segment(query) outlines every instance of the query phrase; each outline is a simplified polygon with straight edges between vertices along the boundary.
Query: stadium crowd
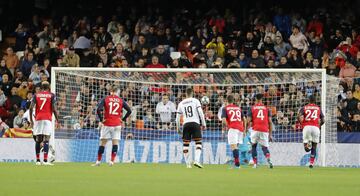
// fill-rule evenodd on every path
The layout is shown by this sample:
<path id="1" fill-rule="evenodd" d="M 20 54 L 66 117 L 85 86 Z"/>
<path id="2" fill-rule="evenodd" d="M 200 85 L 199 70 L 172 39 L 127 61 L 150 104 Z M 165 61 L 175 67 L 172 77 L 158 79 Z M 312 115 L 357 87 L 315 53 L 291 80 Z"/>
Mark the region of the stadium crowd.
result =
<path id="1" fill-rule="evenodd" d="M 137 7 L 115 7 L 117 12 L 90 16 L 80 15 L 40 16 L 35 14 L 28 20 L 18 21 L 15 28 L 5 35 L 16 38 L 14 45 L 8 47 L 1 58 L 0 69 L 0 116 L 3 122 L 12 127 L 27 128 L 28 124 L 21 120 L 28 109 L 32 96 L 39 88 L 40 81 L 50 81 L 52 67 L 108 67 L 121 68 L 125 67 L 142 68 L 255 68 L 283 69 L 300 68 L 325 68 L 328 74 L 341 78 L 337 113 L 339 131 L 353 132 L 360 131 L 360 80 L 353 78 L 360 77 L 360 29 L 355 10 L 342 6 L 341 2 L 333 2 L 318 8 L 306 7 L 306 13 L 283 8 L 277 5 L 264 9 L 260 7 L 247 10 L 243 10 L 245 17 L 230 9 L 197 9 L 175 8 L 166 14 L 164 10 L 149 6 L 145 11 Z M 301 106 L 310 94 L 319 94 L 320 84 L 309 82 L 301 85 L 287 84 L 241 87 L 232 87 L 213 89 L 196 89 L 197 96 L 208 95 L 211 101 L 205 117 L 214 129 L 220 126 L 217 113 L 226 94 L 234 93 L 237 101 L 244 109 L 253 102 L 254 94 L 260 92 L 265 94 L 266 103 L 273 108 L 274 123 L 278 130 L 299 131 L 299 125 L 296 121 L 294 108 Z M 121 87 L 121 96 L 135 109 L 128 123 L 137 128 L 137 121 L 141 120 L 144 128 L 163 129 L 173 126 L 172 119 L 161 115 L 167 111 L 162 111 L 161 104 L 177 104 L 183 95 L 183 87 L 175 84 L 190 77 L 208 82 L 212 80 L 210 75 L 177 75 L 167 79 L 175 85 L 164 87 L 155 87 L 133 84 Z M 64 129 L 73 128 L 76 123 L 78 128 L 97 127 L 98 121 L 95 112 L 97 101 L 105 95 L 109 84 L 102 80 L 96 81 L 90 78 L 83 82 L 80 77 L 64 76 L 58 84 L 63 86 L 57 95 L 60 117 L 67 120 L 61 123 Z M 285 76 L 270 73 L 268 81 L 281 83 Z M 239 79 L 258 80 L 254 74 L 242 74 Z M 230 83 L 237 79 L 230 76 L 224 79 L 223 83 Z M 148 76 L 147 80 L 156 83 L 156 77 Z M 78 86 L 70 85 L 70 81 L 83 85 Z M 170 115 L 174 111 L 172 105 Z"/>

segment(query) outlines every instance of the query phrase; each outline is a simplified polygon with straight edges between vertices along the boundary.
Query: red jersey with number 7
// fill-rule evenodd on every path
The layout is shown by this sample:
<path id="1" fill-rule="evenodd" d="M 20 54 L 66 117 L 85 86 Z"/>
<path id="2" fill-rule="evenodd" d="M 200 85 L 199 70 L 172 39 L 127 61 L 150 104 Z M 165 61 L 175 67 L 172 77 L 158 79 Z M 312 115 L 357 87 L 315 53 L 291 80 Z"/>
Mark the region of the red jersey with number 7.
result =
<path id="1" fill-rule="evenodd" d="M 35 94 L 33 98 L 33 102 L 35 103 L 35 120 L 47 120 L 52 121 L 52 117 L 53 109 L 52 107 L 54 102 L 55 102 L 55 96 L 53 93 L 46 91 L 42 91 L 40 92 Z"/>
<path id="2" fill-rule="evenodd" d="M 300 114 L 303 115 L 304 118 L 302 124 L 303 127 L 308 126 L 313 126 L 320 127 L 320 125 L 319 123 L 321 118 L 323 118 L 323 114 L 320 108 L 320 107 L 315 104 L 311 103 L 311 104 L 306 105 L 300 110 Z"/>
<path id="3" fill-rule="evenodd" d="M 234 104 L 229 104 L 231 105 L 224 106 L 222 112 L 222 118 L 226 118 L 228 128 L 236 129 L 242 132 L 244 131 L 244 123 L 242 120 L 243 115 L 241 110 L 240 107 Z"/>
<path id="4" fill-rule="evenodd" d="M 104 107 L 104 125 L 109 126 L 120 126 L 122 122 L 121 121 L 122 116 L 123 100 L 119 97 L 115 95 L 110 95 L 106 97 L 105 97 L 103 105 Z"/>
<path id="5" fill-rule="evenodd" d="M 249 114 L 247 114 L 251 117 L 252 121 L 252 127 L 254 131 L 265 132 L 269 132 L 269 118 L 271 115 L 270 111 L 266 106 L 261 103 L 256 103 L 258 104 L 253 105 L 249 111 Z"/>

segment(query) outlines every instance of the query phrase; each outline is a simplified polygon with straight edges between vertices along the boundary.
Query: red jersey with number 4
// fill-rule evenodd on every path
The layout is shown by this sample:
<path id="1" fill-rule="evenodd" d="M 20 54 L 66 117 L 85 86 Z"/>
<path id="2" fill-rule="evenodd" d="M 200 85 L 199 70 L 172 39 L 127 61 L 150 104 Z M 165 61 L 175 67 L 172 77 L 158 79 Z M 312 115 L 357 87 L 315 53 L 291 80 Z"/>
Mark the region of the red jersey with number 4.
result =
<path id="1" fill-rule="evenodd" d="M 321 111 L 320 107 L 315 104 L 308 104 L 303 107 L 300 113 L 302 114 L 304 118 L 302 124 L 303 127 L 308 126 L 313 126 L 320 127 L 320 126 L 319 122 L 323 115 Z"/>
<path id="2" fill-rule="evenodd" d="M 233 104 L 225 106 L 222 113 L 223 113 L 222 117 L 225 118 L 226 118 L 228 128 L 236 129 L 242 132 L 244 131 L 244 123 L 242 120 L 242 112 L 240 107 L 236 105 Z"/>
<path id="3" fill-rule="evenodd" d="M 253 130 L 261 132 L 269 132 L 269 121 L 270 111 L 266 106 L 261 103 L 260 103 L 253 105 L 251 108 L 250 113 L 252 120 L 252 126 Z"/>
<path id="4" fill-rule="evenodd" d="M 47 91 L 42 91 L 40 92 L 35 94 L 33 100 L 35 103 L 35 120 L 47 120 L 52 121 L 52 116 L 53 110 L 52 106 L 54 101 L 55 101 L 55 96 L 54 94 Z"/>
<path id="5" fill-rule="evenodd" d="M 121 121 L 122 116 L 123 100 L 119 97 L 115 95 L 111 95 L 104 98 L 104 125 L 109 126 L 120 126 L 122 122 Z"/>

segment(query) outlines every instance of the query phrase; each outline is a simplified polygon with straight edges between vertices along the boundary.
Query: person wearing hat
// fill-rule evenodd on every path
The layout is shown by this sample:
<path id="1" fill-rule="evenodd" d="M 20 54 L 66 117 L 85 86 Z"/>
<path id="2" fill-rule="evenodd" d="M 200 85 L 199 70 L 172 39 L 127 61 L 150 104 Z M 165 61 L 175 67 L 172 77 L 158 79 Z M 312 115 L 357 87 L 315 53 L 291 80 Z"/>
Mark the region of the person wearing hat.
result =
<path id="1" fill-rule="evenodd" d="M 65 66 L 72 67 L 79 67 L 80 65 L 80 59 L 79 55 L 76 54 L 75 51 L 74 47 L 70 47 L 69 50 L 68 50 L 66 55 L 64 56 L 62 64 Z"/>

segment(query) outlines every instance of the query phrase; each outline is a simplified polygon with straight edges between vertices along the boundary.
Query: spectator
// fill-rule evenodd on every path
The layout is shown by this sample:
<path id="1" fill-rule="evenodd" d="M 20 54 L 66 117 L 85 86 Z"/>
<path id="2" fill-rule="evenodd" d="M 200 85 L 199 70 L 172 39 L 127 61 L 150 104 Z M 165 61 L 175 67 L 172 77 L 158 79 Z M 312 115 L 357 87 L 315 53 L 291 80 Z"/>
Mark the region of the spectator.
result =
<path id="1" fill-rule="evenodd" d="M 96 41 L 98 46 L 101 47 L 101 46 L 105 46 L 110 42 L 112 41 L 112 37 L 111 34 L 110 34 L 106 31 L 104 26 L 100 26 L 98 30 L 98 36 Z"/>
<path id="2" fill-rule="evenodd" d="M 249 62 L 249 67 L 252 68 L 264 68 L 265 66 L 264 60 L 263 58 L 259 56 L 259 54 L 258 50 L 253 50 L 252 53 L 251 58 Z"/>
<path id="3" fill-rule="evenodd" d="M 309 44 L 306 37 L 299 31 L 299 27 L 297 26 L 293 26 L 292 31 L 293 32 L 289 39 L 292 46 L 294 48 L 300 51 L 301 55 L 303 56 L 308 50 L 308 48 Z"/>
<path id="4" fill-rule="evenodd" d="M 75 53 L 75 51 L 74 47 L 70 47 L 67 54 L 64 56 L 63 60 L 63 64 L 70 67 L 79 67 L 80 65 L 80 59 L 79 55 Z"/>
<path id="5" fill-rule="evenodd" d="M 15 53 L 14 54 L 13 48 L 9 47 L 6 50 L 6 54 L 3 58 L 5 61 L 6 62 L 6 66 L 8 67 L 12 74 L 13 75 L 16 68 L 18 67 L 19 63 L 19 59 Z"/>
<path id="6" fill-rule="evenodd" d="M 16 29 L 15 30 L 14 34 L 16 38 L 15 47 L 15 51 L 23 51 L 25 50 L 26 40 L 28 35 L 27 30 L 23 25 L 22 23 L 19 23 Z"/>
<path id="7" fill-rule="evenodd" d="M 128 42 L 130 38 L 128 34 L 126 33 L 124 29 L 126 27 L 122 26 L 124 25 L 118 24 L 116 28 L 115 34 L 114 32 L 112 35 L 112 41 L 115 45 L 120 44 L 126 48 L 127 48 L 126 45 L 127 47 L 127 42 Z"/>
<path id="8" fill-rule="evenodd" d="M 12 86 L 13 88 L 13 84 L 10 80 L 9 82 L 9 76 L 7 74 L 3 74 L 2 77 L 2 81 L 0 83 L 1 88 L 3 92 L 6 95 L 4 96 L 9 96 L 11 92 Z"/>
<path id="9" fill-rule="evenodd" d="M 9 76 L 10 77 L 12 76 L 12 74 L 9 69 L 8 69 L 6 65 L 6 62 L 3 58 L 0 63 L 0 83 L 2 79 L 1 78 L 2 75 L 5 74 Z M 8 78 L 11 80 L 13 78 Z"/>
<path id="10" fill-rule="evenodd" d="M 353 78 L 355 75 L 356 67 L 349 62 L 346 62 L 344 67 L 341 68 L 339 73 L 339 77 L 346 80 L 349 79 Z"/>
<path id="11" fill-rule="evenodd" d="M 155 54 L 157 55 L 159 59 L 159 63 L 163 65 L 168 66 L 171 64 L 172 60 L 169 54 L 165 52 L 165 50 L 164 45 L 158 45 L 157 50 L 156 48 L 156 52 Z"/>
<path id="12" fill-rule="evenodd" d="M 23 125 L 23 117 L 25 112 L 24 109 L 20 109 L 17 115 L 17 117 L 16 115 L 13 121 L 13 127 L 16 128 L 21 128 Z"/>
<path id="13" fill-rule="evenodd" d="M 291 49 L 291 48 L 290 44 L 286 43 L 287 42 L 284 42 L 281 36 L 276 36 L 275 41 L 274 49 L 277 55 L 277 59 L 281 59 L 279 58 L 286 56 Z"/>
<path id="14" fill-rule="evenodd" d="M 42 50 L 44 50 L 51 38 L 50 37 L 49 26 L 44 26 L 43 31 L 42 31 L 38 33 L 37 34 L 38 39 L 39 37 L 38 47 Z"/>
<path id="15" fill-rule="evenodd" d="M 34 59 L 34 53 L 32 52 L 28 52 L 28 55 L 27 53 L 26 57 L 22 63 L 20 69 L 24 75 L 24 76 L 28 78 L 31 73 L 31 71 L 33 67 L 36 63 L 36 61 Z"/>
<path id="16" fill-rule="evenodd" d="M 346 110 L 351 114 L 353 114 L 357 109 L 357 105 L 359 101 L 358 99 L 357 101 L 357 99 L 353 97 L 353 94 L 351 90 L 349 89 L 347 92 L 347 99 L 345 100 L 346 104 Z"/>

